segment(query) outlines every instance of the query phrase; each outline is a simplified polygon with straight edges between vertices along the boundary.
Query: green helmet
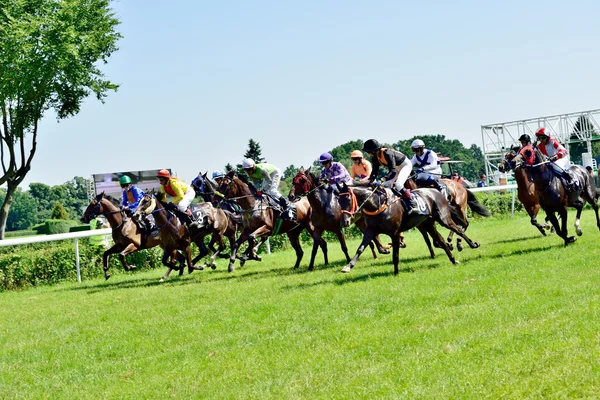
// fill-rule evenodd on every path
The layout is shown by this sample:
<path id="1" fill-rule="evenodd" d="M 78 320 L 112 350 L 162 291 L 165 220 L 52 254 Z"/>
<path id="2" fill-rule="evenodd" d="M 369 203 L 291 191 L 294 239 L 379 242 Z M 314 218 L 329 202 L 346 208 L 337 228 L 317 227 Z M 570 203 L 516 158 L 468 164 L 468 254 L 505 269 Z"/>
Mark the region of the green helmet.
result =
<path id="1" fill-rule="evenodd" d="M 129 176 L 125 175 L 121 177 L 119 181 L 121 186 L 122 185 L 131 184 L 132 182 L 131 178 Z"/>

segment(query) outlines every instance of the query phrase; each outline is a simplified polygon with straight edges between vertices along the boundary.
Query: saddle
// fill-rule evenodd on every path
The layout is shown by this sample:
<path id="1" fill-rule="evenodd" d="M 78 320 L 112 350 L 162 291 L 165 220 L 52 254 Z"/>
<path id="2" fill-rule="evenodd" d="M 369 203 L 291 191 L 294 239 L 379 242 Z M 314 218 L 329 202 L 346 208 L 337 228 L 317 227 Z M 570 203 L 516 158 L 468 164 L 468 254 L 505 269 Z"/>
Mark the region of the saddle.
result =
<path id="1" fill-rule="evenodd" d="M 283 219 L 295 221 L 297 218 L 297 211 L 295 203 L 288 203 L 284 197 L 277 199 L 268 193 L 263 193 L 263 199 L 267 201 L 268 206 L 272 208 L 275 213 L 275 217 L 278 219 Z M 286 216 L 286 211 L 288 212 Z"/>
<path id="2" fill-rule="evenodd" d="M 575 177 L 573 175 L 570 171 L 566 170 L 561 174 L 554 171 L 561 181 L 565 190 L 569 193 L 577 193 L 582 189 L 580 181 Z"/>
<path id="3" fill-rule="evenodd" d="M 431 211 L 429 207 L 427 202 L 419 192 L 411 191 L 411 196 L 412 196 L 417 207 L 412 207 L 418 211 L 414 214 L 423 215 L 430 215 Z M 411 201 L 409 199 L 402 198 L 402 203 L 406 211 L 407 209 L 407 202 Z"/>

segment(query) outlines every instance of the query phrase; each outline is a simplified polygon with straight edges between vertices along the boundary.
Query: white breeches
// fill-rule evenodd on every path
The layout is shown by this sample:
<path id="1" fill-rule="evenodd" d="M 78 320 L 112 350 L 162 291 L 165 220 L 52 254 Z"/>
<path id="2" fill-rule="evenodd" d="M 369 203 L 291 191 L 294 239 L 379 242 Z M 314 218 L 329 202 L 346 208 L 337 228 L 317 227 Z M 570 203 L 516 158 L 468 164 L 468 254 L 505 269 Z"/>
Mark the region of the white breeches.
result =
<path id="1" fill-rule="evenodd" d="M 184 195 L 183 199 L 177 204 L 177 207 L 179 211 L 185 212 L 195 197 L 195 191 L 191 185 L 188 190 Z"/>
<path id="2" fill-rule="evenodd" d="M 404 184 L 408 178 L 412 170 L 412 163 L 407 157 L 406 160 L 400 165 L 396 167 L 396 171 L 398 171 L 393 179 L 390 180 L 383 183 L 383 186 L 388 187 L 394 186 L 399 192 L 404 188 Z"/>
<path id="3" fill-rule="evenodd" d="M 278 199 L 278 198 L 282 197 L 278 189 L 282 175 L 281 171 L 279 169 L 275 169 L 275 170 L 271 176 L 271 181 L 269 182 L 263 179 L 262 184 L 262 191 L 269 194 Z"/>

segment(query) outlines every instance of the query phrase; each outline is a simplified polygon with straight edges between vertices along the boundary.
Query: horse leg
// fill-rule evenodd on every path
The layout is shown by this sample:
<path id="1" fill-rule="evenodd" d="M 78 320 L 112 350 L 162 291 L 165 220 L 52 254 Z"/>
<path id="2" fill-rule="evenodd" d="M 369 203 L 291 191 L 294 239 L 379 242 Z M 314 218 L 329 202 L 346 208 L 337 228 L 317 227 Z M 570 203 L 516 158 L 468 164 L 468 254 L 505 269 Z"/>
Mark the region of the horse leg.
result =
<path id="1" fill-rule="evenodd" d="M 597 226 L 600 230 L 600 221 L 598 205 L 597 199 L 597 195 L 595 191 L 593 193 L 590 186 L 588 186 L 588 189 L 582 193 L 582 197 L 591 205 L 595 212 L 597 224 Z"/>
<path id="2" fill-rule="evenodd" d="M 379 235 L 377 235 L 373 240 L 376 246 L 379 253 L 380 254 L 390 254 L 389 247 L 391 246 L 387 245 L 383 245 L 380 239 Z M 400 247 L 405 249 L 406 245 L 403 233 L 401 233 L 400 236 L 401 241 L 400 242 Z"/>
<path id="3" fill-rule="evenodd" d="M 543 226 L 538 223 L 536 218 L 539 211 L 540 207 L 539 203 L 526 208 L 526 210 L 530 216 L 530 223 L 538 229 L 543 236 L 547 235 L 545 231 L 545 229 L 549 229 L 549 226 Z"/>
<path id="4" fill-rule="evenodd" d="M 194 242 L 198 248 L 199 249 L 199 253 L 192 261 L 192 265 L 195 265 L 198 261 L 204 257 L 209 254 L 209 252 L 204 242 L 204 236 L 200 236 L 202 237 L 197 237 Z"/>
<path id="5" fill-rule="evenodd" d="M 374 241 L 371 241 L 369 244 L 369 246 L 371 250 L 373 257 L 374 260 L 376 260 L 378 259 L 377 254 L 375 250 L 376 245 L 375 247 Z M 346 261 L 349 262 L 349 259 Z"/>
<path id="6" fill-rule="evenodd" d="M 446 243 L 444 239 L 437 229 L 435 225 L 434 221 L 427 222 L 427 220 L 423 225 L 425 224 L 425 228 L 436 244 L 443 248 L 452 264 L 457 264 L 459 263 L 454 257 L 452 253 L 452 249 L 451 245 Z"/>
<path id="7" fill-rule="evenodd" d="M 298 268 L 303 257 L 303 253 L 304 253 L 301 247 L 300 241 L 299 238 L 300 232 L 301 231 L 293 229 L 295 230 L 288 231 L 287 233 L 288 239 L 289 237 L 290 242 L 296 253 L 296 262 L 293 268 L 295 269 Z"/>
<path id="8" fill-rule="evenodd" d="M 420 232 L 421 233 L 426 244 L 430 252 L 430 256 L 431 258 L 435 258 L 435 254 L 431 244 L 427 230 L 422 225 L 424 224 L 421 224 L 417 226 L 417 228 Z M 443 247 L 446 247 L 446 244 L 444 244 Z"/>
<path id="9" fill-rule="evenodd" d="M 231 251 L 230 261 L 228 267 L 228 272 L 233 272 L 234 270 L 234 264 L 236 259 L 236 255 L 240 245 L 248 240 L 248 234 L 247 230 L 244 229 L 240 235 L 240 236 L 234 244 Z"/>
<path id="10" fill-rule="evenodd" d="M 582 231 L 580 227 L 580 218 L 583 207 L 584 206 L 579 206 L 575 208 L 577 209 L 576 218 L 574 224 L 577 236 L 581 236 L 582 235 Z"/>
<path id="11" fill-rule="evenodd" d="M 567 209 L 568 208 L 564 207 L 558 211 L 559 215 L 561 219 L 561 233 L 560 237 L 562 237 L 564 241 L 565 245 L 565 247 L 570 243 L 572 243 L 576 241 L 576 237 L 574 236 L 568 237 L 567 216 Z"/>
<path id="12" fill-rule="evenodd" d="M 401 239 L 399 234 L 397 235 L 393 235 L 392 238 L 392 257 L 394 268 L 394 275 L 397 276 L 399 272 L 399 255 L 400 243 Z"/>
<path id="13" fill-rule="evenodd" d="M 109 258 L 110 255 L 119 252 L 117 245 L 113 245 L 110 249 L 106 250 L 103 254 L 103 269 L 105 277 L 105 281 L 109 279 L 111 275 L 107 273 L 109 268 L 108 262 Z M 126 270 L 127 270 L 124 262 L 123 261 L 123 265 Z"/>
<path id="14" fill-rule="evenodd" d="M 133 270 L 137 268 L 135 265 L 127 265 L 126 261 L 125 256 L 135 252 L 139 250 L 134 243 L 130 243 L 130 244 L 126 246 L 126 248 L 119 253 L 119 258 L 122 264 L 125 271 L 129 271 Z"/>
<path id="15" fill-rule="evenodd" d="M 189 242 L 184 249 L 184 251 L 187 263 L 188 269 L 188 274 L 190 274 L 195 270 L 202 270 L 205 268 L 202 266 L 197 267 L 196 268 L 195 263 L 192 262 L 191 251 L 191 245 Z M 182 269 L 180 274 L 180 276 L 183 271 L 183 269 Z"/>
<path id="16" fill-rule="evenodd" d="M 455 224 L 450 215 L 450 213 L 444 210 L 440 209 L 439 214 L 435 217 L 437 222 L 439 222 L 444 228 L 449 229 L 465 240 L 471 248 L 477 248 L 481 245 L 477 242 L 473 242 L 463 231 L 460 227 Z"/>
<path id="17" fill-rule="evenodd" d="M 367 227 L 363 233 L 363 239 L 356 252 L 354 256 L 350 261 L 341 271 L 345 273 L 350 272 L 353 267 L 355 266 L 358 259 L 362 253 L 366 248 L 366 247 L 373 239 L 375 235 L 371 228 Z"/>
<path id="18" fill-rule="evenodd" d="M 168 250 L 170 249 L 165 248 L 163 252 L 163 256 L 161 260 L 163 264 L 167 267 L 167 271 L 166 272 L 160 280 L 160 282 L 164 282 L 168 277 L 173 269 L 173 265 L 170 261 L 169 259 L 172 254 L 172 252 Z M 180 269 L 183 270 L 183 268 Z"/>
<path id="19" fill-rule="evenodd" d="M 320 243 L 323 230 L 319 228 L 315 228 L 312 234 L 313 241 L 313 245 L 311 253 L 311 257 L 308 268 L 309 271 L 313 271 L 314 267 L 314 262 Z M 327 257 L 325 255 L 325 265 L 329 264 L 328 263 Z"/>
<path id="20" fill-rule="evenodd" d="M 448 236 L 446 240 L 448 244 L 449 245 L 451 250 L 453 249 L 453 242 L 452 244 L 454 232 L 452 231 L 450 231 Z"/>

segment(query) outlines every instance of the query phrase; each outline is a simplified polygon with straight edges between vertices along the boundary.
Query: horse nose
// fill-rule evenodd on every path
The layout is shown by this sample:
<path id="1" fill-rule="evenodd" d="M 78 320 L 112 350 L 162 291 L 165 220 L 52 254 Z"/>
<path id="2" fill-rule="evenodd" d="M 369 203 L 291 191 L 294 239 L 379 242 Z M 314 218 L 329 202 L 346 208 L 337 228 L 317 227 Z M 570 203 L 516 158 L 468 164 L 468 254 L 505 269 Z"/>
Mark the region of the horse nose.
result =
<path id="1" fill-rule="evenodd" d="M 344 228 L 348 228 L 350 226 L 351 222 L 349 217 L 348 216 L 344 216 L 342 219 L 342 225 Z"/>

